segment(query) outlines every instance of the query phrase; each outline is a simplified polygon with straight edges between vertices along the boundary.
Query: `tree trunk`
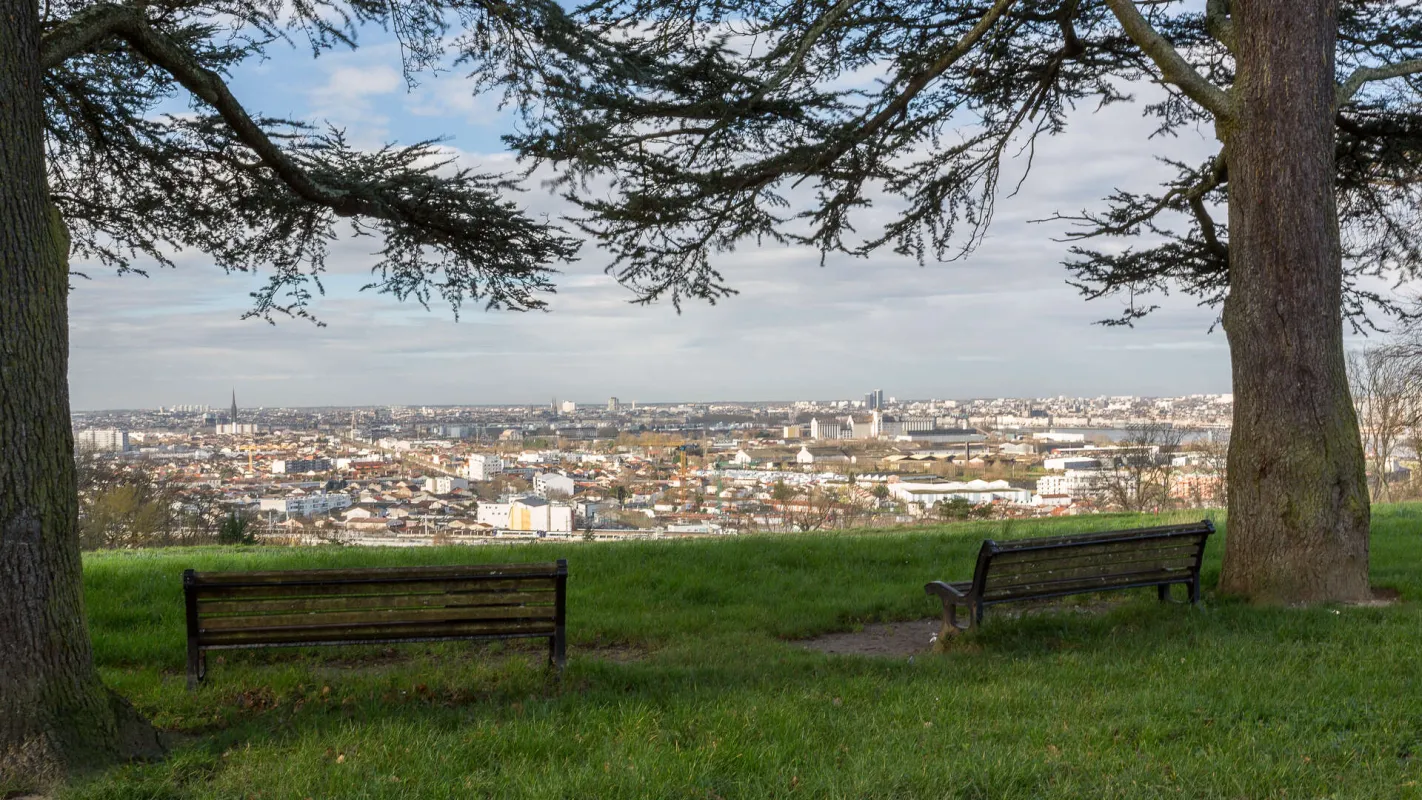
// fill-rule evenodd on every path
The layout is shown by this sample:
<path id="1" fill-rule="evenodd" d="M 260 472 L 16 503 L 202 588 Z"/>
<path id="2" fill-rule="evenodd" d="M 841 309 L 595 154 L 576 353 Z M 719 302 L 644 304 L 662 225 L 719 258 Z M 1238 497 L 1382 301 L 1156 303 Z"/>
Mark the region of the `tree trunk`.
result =
<path id="1" fill-rule="evenodd" d="M 1236 119 L 1225 131 L 1229 174 L 1230 291 L 1222 316 L 1233 360 L 1234 422 L 1229 453 L 1229 519 L 1221 591 L 1271 605 L 1361 601 L 1369 596 L 1368 568 L 1369 504 L 1358 424 L 1348 388 L 1342 342 L 1340 237 L 1334 188 L 1334 57 L 1338 0 L 1234 0 L 1230 8 L 1236 30 L 1238 75 L 1233 91 Z"/>
<path id="2" fill-rule="evenodd" d="M 94 667 L 83 609 L 74 459 L 67 387 L 67 232 L 48 201 L 43 142 L 38 10 L 35 0 L 0 0 L 0 666 L 0 793 L 41 785 L 64 771 L 89 768 L 129 754 L 155 754 L 157 738 L 125 702 L 104 688 Z"/>

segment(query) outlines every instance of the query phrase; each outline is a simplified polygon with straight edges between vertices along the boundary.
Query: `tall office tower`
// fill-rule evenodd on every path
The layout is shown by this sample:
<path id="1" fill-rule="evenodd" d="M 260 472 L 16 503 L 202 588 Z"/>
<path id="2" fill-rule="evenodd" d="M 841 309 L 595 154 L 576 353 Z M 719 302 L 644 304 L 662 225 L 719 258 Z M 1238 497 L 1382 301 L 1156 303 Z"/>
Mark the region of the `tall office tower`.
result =
<path id="1" fill-rule="evenodd" d="M 875 409 L 881 409 L 885 407 L 885 399 L 883 389 L 875 389 Z"/>
<path id="2" fill-rule="evenodd" d="M 616 413 L 620 408 L 620 402 L 618 398 L 614 396 L 609 399 L 607 410 L 610 412 Z"/>

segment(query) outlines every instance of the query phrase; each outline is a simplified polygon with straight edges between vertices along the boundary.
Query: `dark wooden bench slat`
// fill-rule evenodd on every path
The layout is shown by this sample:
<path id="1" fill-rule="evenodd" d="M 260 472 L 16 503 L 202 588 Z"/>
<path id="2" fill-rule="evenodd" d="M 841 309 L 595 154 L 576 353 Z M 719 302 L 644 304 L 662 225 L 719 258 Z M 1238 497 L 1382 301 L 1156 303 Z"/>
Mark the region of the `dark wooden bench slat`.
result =
<path id="1" fill-rule="evenodd" d="M 1119 550 L 1087 556 L 1075 555 L 1063 558 L 1042 558 L 1025 561 L 1016 561 L 1004 564 L 993 559 L 990 575 L 1027 573 L 1055 569 L 1066 569 L 1086 565 L 1097 565 L 1108 567 L 1114 564 L 1127 564 L 1144 560 L 1196 559 L 1200 547 L 1193 545 L 1167 548 L 1155 548 L 1136 550 Z"/>
<path id="2" fill-rule="evenodd" d="M 225 614 L 246 614 L 343 610 L 402 608 L 459 608 L 471 606 L 523 604 L 551 604 L 554 600 L 552 591 L 542 592 L 478 592 L 288 598 L 272 599 L 215 600 L 199 603 L 199 614 L 202 619 Z"/>
<path id="3" fill-rule="evenodd" d="M 1132 572 L 1121 572 L 1091 576 L 1079 576 L 1057 579 L 1047 579 L 1004 586 L 988 586 L 983 593 L 984 600 L 1014 598 L 1029 599 L 1043 593 L 1055 593 L 1060 592 L 1079 593 L 1095 591 L 1095 587 L 1105 587 L 1117 584 L 1128 584 L 1153 583 L 1190 580 L 1191 572 L 1188 568 L 1172 569 L 1150 569 Z"/>
<path id="4" fill-rule="evenodd" d="M 1119 561 L 1103 565 L 1079 564 L 1067 568 L 1038 570 L 1018 573 L 998 573 L 990 570 L 985 583 L 986 590 L 994 590 L 1015 585 L 1030 585 L 1046 580 L 1058 580 L 1096 577 L 1104 575 L 1125 574 L 1170 569 L 1193 570 L 1194 557 L 1184 558 L 1162 559 L 1149 558 L 1141 560 Z"/>
<path id="5" fill-rule="evenodd" d="M 232 585 L 195 587 L 197 599 L 262 598 L 272 599 L 322 596 L 407 595 L 460 592 L 539 591 L 554 592 L 556 579 L 540 577 L 502 580 L 486 579 L 416 582 L 410 581 L 388 582 L 366 581 L 359 583 L 325 584 L 307 582 L 284 585 Z"/>
<path id="6" fill-rule="evenodd" d="M 1167 600 L 1170 585 L 1187 584 L 1192 602 L 1199 603 L 1200 566 L 1208 536 L 1215 530 L 1207 519 L 1199 523 L 999 542 L 987 539 L 980 549 L 972 581 L 955 583 L 931 582 L 924 591 L 941 599 L 944 611 L 944 636 L 961 627 L 956 619 L 956 606 L 969 607 L 968 628 L 980 623 L 984 606 L 1014 601 L 1053 598 L 1072 594 L 1155 586 L 1162 601 Z"/>
<path id="7" fill-rule="evenodd" d="M 349 581 L 375 580 L 386 582 L 412 579 L 422 581 L 440 577 L 449 578 L 463 578 L 540 576 L 551 578 L 557 575 L 557 563 L 515 563 L 500 564 L 341 569 L 293 570 L 239 572 L 194 572 L 195 583 L 200 586 L 232 584 L 253 584 L 262 583 L 285 584 L 303 582 L 334 583 Z"/>
<path id="8" fill-rule="evenodd" d="M 551 605 L 516 605 L 478 606 L 448 609 L 384 609 L 342 612 L 294 613 L 212 617 L 203 619 L 200 624 L 200 637 L 205 638 L 208 632 L 221 630 L 254 629 L 272 630 L 295 626 L 320 626 L 393 622 L 435 622 L 455 620 L 473 620 L 519 618 L 553 619 L 555 608 Z"/>
<path id="9" fill-rule="evenodd" d="M 1116 553 L 1143 552 L 1199 547 L 1204 540 L 1193 536 L 1177 535 L 1166 538 L 1152 538 L 1141 542 L 1121 541 L 1106 543 L 1063 544 L 1047 548 L 1020 549 L 1007 552 L 994 552 L 993 557 L 994 567 L 1029 561 L 1106 556 Z"/>
<path id="10" fill-rule="evenodd" d="M 992 540 L 994 549 L 1001 553 L 1005 553 L 1020 550 L 1052 547 L 1063 544 L 1075 546 L 1126 540 L 1134 541 L 1182 535 L 1197 535 L 1202 531 L 1199 522 L 1179 525 L 1159 526 L 1113 531 L 1071 534 L 1048 537 L 1033 537 L 1018 539 Z"/>
<path id="11" fill-rule="evenodd" d="M 314 646 L 336 641 L 358 641 L 376 639 L 395 641 L 404 638 L 419 638 L 430 642 L 438 638 L 451 639 L 491 637 L 518 633 L 552 635 L 556 627 L 551 620 L 504 620 L 472 623 L 347 626 L 331 626 L 271 631 L 226 631 L 215 634 L 204 643 L 203 647 L 215 649 L 226 646 L 245 645 L 306 643 Z"/>

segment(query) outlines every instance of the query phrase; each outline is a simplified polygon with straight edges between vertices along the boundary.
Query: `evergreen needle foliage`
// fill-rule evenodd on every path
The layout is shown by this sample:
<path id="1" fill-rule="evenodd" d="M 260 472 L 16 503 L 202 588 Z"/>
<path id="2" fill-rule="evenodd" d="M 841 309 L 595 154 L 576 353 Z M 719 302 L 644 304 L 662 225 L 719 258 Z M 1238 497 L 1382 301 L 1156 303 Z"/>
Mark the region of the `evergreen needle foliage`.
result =
<path id="1" fill-rule="evenodd" d="M 1063 210 L 1056 221 L 1068 223 L 1071 280 L 1089 298 L 1124 295 L 1132 300 L 1115 323 L 1130 323 L 1155 308 L 1142 299 L 1175 287 L 1217 305 L 1229 289 L 1229 231 L 1222 214 L 1229 191 L 1227 147 L 1199 164 L 1172 159 L 1168 141 L 1180 133 L 1226 125 L 1236 71 L 1230 1 L 1129 3 L 1121 0 L 958 0 L 938 3 L 888 0 L 593 0 L 575 14 L 603 39 L 597 59 L 580 58 L 547 80 L 544 99 L 512 142 L 527 156 L 563 166 L 562 188 L 586 213 L 580 223 L 616 253 L 614 272 L 644 299 L 721 298 L 734 291 L 713 264 L 714 253 L 769 240 L 864 256 L 883 246 L 920 260 L 965 257 L 981 242 L 999 197 L 1021 186 L 1040 138 L 1065 132 L 1073 110 L 1135 101 L 1157 124 L 1161 158 L 1176 174 L 1161 187 L 1121 187 L 1094 210 Z M 1337 203 L 1344 236 L 1346 314 L 1361 321 L 1371 306 L 1402 312 L 1368 277 L 1410 280 L 1422 270 L 1422 184 L 1422 6 L 1390 0 L 1342 0 L 1338 16 Z M 1148 26 L 1144 35 L 1121 23 L 1136 5 Z M 877 201 L 894 209 L 871 227 L 869 209 Z M 1094 242 L 1126 238 L 1129 247 Z"/>
<path id="2" fill-rule="evenodd" d="M 407 80 L 443 64 L 452 48 L 482 86 L 497 84 L 536 65 L 545 53 L 529 43 L 545 16 L 562 19 L 556 8 L 471 5 L 430 0 L 396 3 L 309 0 L 292 4 L 267 0 L 119 3 L 61 0 L 44 4 L 42 51 L 50 196 L 69 228 L 74 255 L 122 271 L 140 271 L 142 262 L 171 265 L 174 251 L 187 248 L 207 254 L 223 269 L 268 272 L 267 284 L 256 293 L 250 314 L 270 320 L 275 313 L 310 317 L 309 303 L 320 290 L 328 249 L 345 221 L 350 232 L 381 241 L 369 288 L 426 304 L 439 299 L 458 312 L 467 301 L 514 311 L 544 308 L 554 266 L 576 253 L 576 242 L 548 223 L 530 218 L 505 196 L 518 187 L 512 178 L 460 167 L 436 139 L 364 151 L 351 146 L 344 131 L 251 113 L 225 84 L 229 70 L 280 45 L 308 45 L 314 53 L 356 45 L 360 31 L 385 27 L 401 42 Z M 191 113 L 156 114 L 159 105 L 176 96 L 190 98 Z"/>

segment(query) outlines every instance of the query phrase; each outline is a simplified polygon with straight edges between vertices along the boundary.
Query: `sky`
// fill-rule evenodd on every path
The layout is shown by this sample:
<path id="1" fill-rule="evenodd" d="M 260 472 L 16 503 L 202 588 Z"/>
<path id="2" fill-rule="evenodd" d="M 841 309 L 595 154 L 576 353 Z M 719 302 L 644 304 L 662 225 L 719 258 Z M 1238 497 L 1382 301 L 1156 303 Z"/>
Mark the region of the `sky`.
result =
<path id="1" fill-rule="evenodd" d="M 1209 131 L 1185 131 L 1171 140 L 1149 139 L 1154 126 L 1134 104 L 1074 113 L 1067 133 L 1039 144 L 1032 171 L 1016 196 L 1001 198 L 990 234 L 975 253 L 963 262 L 920 264 L 885 251 L 868 258 L 836 257 L 821 267 L 819 253 L 802 248 L 746 246 L 713 262 L 740 293 L 717 304 L 633 306 L 631 293 L 602 272 L 610 256 L 590 241 L 559 277 L 548 313 L 466 311 L 457 323 L 447 308 L 402 304 L 387 296 L 358 291 L 373 260 L 371 240 L 341 240 L 331 252 L 325 294 L 313 308 L 325 327 L 294 319 L 274 325 L 240 318 L 264 275 L 225 274 L 199 252 L 177 253 L 178 268 L 118 277 L 91 266 L 71 294 L 71 402 L 75 409 L 140 408 L 193 403 L 225 407 L 234 388 L 242 406 L 547 403 L 552 396 L 584 403 L 737 400 L 854 399 L 875 388 L 901 399 L 1123 395 L 1163 396 L 1231 391 L 1225 334 L 1213 326 L 1217 312 L 1178 294 L 1156 300 L 1163 308 L 1132 328 L 1095 325 L 1121 312 L 1120 299 L 1086 302 L 1066 281 L 1062 224 L 1031 222 L 1056 212 L 1095 208 L 1114 187 L 1148 190 L 1167 174 L 1158 154 L 1195 162 L 1217 149 Z M 475 97 L 457 73 L 406 86 L 395 45 L 377 41 L 353 52 L 329 53 L 313 61 L 306 50 L 274 50 L 271 60 L 243 65 L 233 77 L 233 91 L 254 114 L 332 122 L 365 146 L 443 137 L 464 163 L 493 172 L 516 166 L 498 139 L 510 123 L 491 98 Z M 568 210 L 535 179 L 517 200 L 532 212 L 556 217 Z"/>

